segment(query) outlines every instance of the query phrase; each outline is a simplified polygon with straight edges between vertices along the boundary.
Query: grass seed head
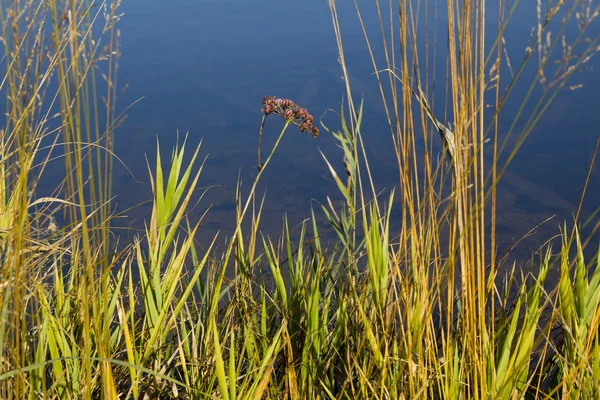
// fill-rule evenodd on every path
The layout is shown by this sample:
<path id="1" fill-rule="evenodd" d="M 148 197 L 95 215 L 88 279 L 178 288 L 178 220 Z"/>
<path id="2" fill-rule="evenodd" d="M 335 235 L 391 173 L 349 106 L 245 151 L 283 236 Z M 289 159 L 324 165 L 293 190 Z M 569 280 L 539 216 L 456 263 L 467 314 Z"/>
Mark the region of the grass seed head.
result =
<path id="1" fill-rule="evenodd" d="M 273 96 L 265 96 L 262 100 L 262 113 L 266 116 L 270 114 L 278 115 L 284 118 L 287 122 L 298 126 L 301 131 L 311 135 L 315 138 L 317 138 L 319 134 L 319 129 L 313 125 L 314 117 L 304 108 L 300 107 L 291 100 L 277 98 Z"/>

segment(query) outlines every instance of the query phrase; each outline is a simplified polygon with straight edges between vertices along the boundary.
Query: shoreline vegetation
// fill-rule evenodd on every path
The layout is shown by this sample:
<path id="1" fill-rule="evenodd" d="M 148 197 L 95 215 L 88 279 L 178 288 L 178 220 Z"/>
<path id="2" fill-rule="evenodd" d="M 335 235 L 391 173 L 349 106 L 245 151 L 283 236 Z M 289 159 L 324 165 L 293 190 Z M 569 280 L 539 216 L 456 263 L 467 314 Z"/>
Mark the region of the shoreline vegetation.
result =
<path id="1" fill-rule="evenodd" d="M 7 105 L 0 140 L 0 399 L 180 398 L 267 399 L 435 399 L 600 398 L 600 254 L 584 260 L 584 249 L 598 246 L 597 239 L 579 237 L 581 229 L 598 226 L 598 214 L 581 222 L 578 209 L 560 231 L 560 246 L 542 245 L 532 259 L 535 267 L 529 272 L 504 264 L 496 249 L 496 186 L 511 160 L 557 94 L 568 87 L 569 78 L 583 68 L 599 49 L 598 39 L 586 33 L 599 15 L 600 6 L 590 0 L 540 0 L 532 37 L 522 60 L 508 60 L 501 35 L 520 4 L 498 0 L 498 16 L 488 14 L 484 0 L 440 1 L 448 20 L 440 21 L 417 1 L 355 3 L 385 110 L 397 160 L 398 186 L 389 192 L 377 193 L 361 134 L 362 102 L 352 88 L 344 53 L 342 28 L 334 0 L 329 1 L 339 60 L 346 91 L 337 126 L 321 126 L 320 136 L 335 140 L 341 151 L 337 156 L 323 155 L 323 165 L 336 183 L 342 202 L 323 198 L 293 241 L 287 222 L 279 240 L 260 230 L 263 199 L 255 190 L 284 136 L 299 129 L 316 137 L 320 132 L 310 112 L 285 99 L 263 98 L 263 124 L 284 124 L 272 149 L 258 149 L 258 173 L 248 190 L 237 184 L 234 236 L 228 239 L 216 235 L 211 243 L 196 243 L 195 234 L 202 226 L 202 217 L 191 221 L 187 213 L 202 177 L 199 146 L 185 163 L 186 143 L 172 150 L 168 171 L 163 168 L 164 153 L 158 148 L 156 165 L 148 167 L 153 194 L 152 212 L 146 221 L 145 232 L 130 243 L 120 243 L 113 233 L 114 213 L 111 174 L 115 162 L 114 135 L 125 113 L 117 107 L 121 1 L 2 1 L 0 12 L 3 51 L 1 91 Z M 447 34 L 447 121 L 438 120 L 430 91 L 430 39 L 418 36 L 418 23 L 438 23 Z M 49 164 L 64 164 L 64 180 L 51 196 L 37 197 L 36 188 Z M 498 119 L 504 103 L 522 103 L 510 129 L 499 132 Z M 400 231 L 392 236 L 389 226 L 392 204 L 401 211 Z M 380 26 L 363 25 L 362 9 L 376 8 Z M 317 221 L 326 221 L 338 240 L 322 242 Z M 538 74 L 532 83 L 520 80 L 525 64 L 537 65 Z M 524 98 L 510 97 L 515 85 L 529 88 Z M 383 40 L 383 54 L 372 54 L 372 42 Z M 546 281 L 550 270 L 559 276 L 557 282 Z M 485 35 L 497 37 L 491 48 Z M 65 224 L 57 225 L 53 216 L 60 215 Z"/>

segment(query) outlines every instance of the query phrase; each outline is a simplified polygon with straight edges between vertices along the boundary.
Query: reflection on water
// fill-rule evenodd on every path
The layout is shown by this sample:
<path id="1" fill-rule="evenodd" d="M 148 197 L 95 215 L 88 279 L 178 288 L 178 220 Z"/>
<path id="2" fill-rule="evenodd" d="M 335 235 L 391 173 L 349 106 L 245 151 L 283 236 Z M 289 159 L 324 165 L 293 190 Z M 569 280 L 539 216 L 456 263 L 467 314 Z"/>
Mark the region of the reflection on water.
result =
<path id="1" fill-rule="evenodd" d="M 317 119 L 329 109 L 338 109 L 344 92 L 327 1 L 281 2 L 266 0 L 252 2 L 179 0 L 170 2 L 158 0 L 128 0 L 123 3 L 122 36 L 122 55 L 119 79 L 130 86 L 119 100 L 122 108 L 144 96 L 128 113 L 128 118 L 117 133 L 116 151 L 132 171 L 137 181 L 123 168 L 117 167 L 114 188 L 120 211 L 150 199 L 150 189 L 147 178 L 146 155 L 153 165 L 157 136 L 165 153 L 188 132 L 190 149 L 203 139 L 203 153 L 208 155 L 201 183 L 210 190 L 191 214 L 198 215 L 210 204 L 215 205 L 204 221 L 202 234 L 207 238 L 219 229 L 230 234 L 233 223 L 235 185 L 239 175 L 247 191 L 256 172 L 256 143 L 261 116 L 260 102 L 263 95 L 287 97 L 307 108 Z M 600 117 L 597 108 L 600 85 L 593 80 L 594 72 L 584 71 L 575 76 L 578 83 L 584 83 L 583 88 L 573 92 L 566 91 L 557 98 L 509 168 L 498 191 L 498 233 L 501 246 L 506 246 L 552 215 L 557 217 L 543 226 L 538 235 L 527 238 L 522 244 L 523 250 L 536 249 L 549 234 L 557 232 L 558 224 L 575 214 L 599 129 Z M 326 170 L 319 149 L 333 159 L 341 156 L 333 141 L 325 133 L 316 141 L 296 130 L 290 130 L 265 176 L 260 193 L 266 189 L 267 195 L 263 216 L 263 229 L 273 233 L 279 231 L 285 211 L 293 226 L 308 215 L 312 200 L 321 201 L 337 191 Z M 398 185 L 392 144 L 371 64 L 351 2 L 339 2 L 347 58 L 356 93 L 363 94 L 366 102 L 363 130 L 376 179 L 382 188 Z M 535 15 L 527 7 L 517 14 L 506 36 L 507 46 L 515 61 L 521 58 Z M 592 177 L 582 215 L 588 217 L 600 202 L 600 175 L 596 172 Z M 444 40 L 439 39 L 438 44 L 437 102 L 444 102 Z M 520 103 L 516 103 L 527 87 L 518 87 L 502 118 L 501 132 L 507 130 Z M 142 218 L 150 215 L 150 204 L 145 204 L 127 213 L 136 219 L 132 226 L 140 229 Z M 280 128 L 280 121 L 271 118 L 267 123 L 265 149 Z M 372 10 L 365 15 L 366 25 L 375 21 Z M 334 115 L 327 115 L 328 126 L 336 126 Z M 443 39 L 443 30 L 438 28 L 436 34 Z"/>

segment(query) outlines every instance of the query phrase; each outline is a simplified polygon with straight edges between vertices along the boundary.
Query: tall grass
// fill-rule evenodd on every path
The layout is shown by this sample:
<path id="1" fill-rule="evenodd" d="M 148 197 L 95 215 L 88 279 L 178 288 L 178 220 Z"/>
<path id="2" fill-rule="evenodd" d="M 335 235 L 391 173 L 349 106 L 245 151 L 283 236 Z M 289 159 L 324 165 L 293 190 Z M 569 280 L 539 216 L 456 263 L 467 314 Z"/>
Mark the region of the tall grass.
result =
<path id="1" fill-rule="evenodd" d="M 184 164 L 185 144 L 172 150 L 169 171 L 164 170 L 160 152 L 150 174 L 154 204 L 143 235 L 119 247 L 111 239 L 113 134 L 120 117 L 116 112 L 119 2 L 6 1 L 0 10 L 5 72 L 0 88 L 5 95 L 7 110 L 0 142 L 0 261 L 2 269 L 0 339 L 0 398 L 485 398 L 597 398 L 600 394 L 600 255 L 586 262 L 576 220 L 572 228 L 564 227 L 558 250 L 545 246 L 535 258 L 536 269 L 528 275 L 515 267 L 501 270 L 495 236 L 497 183 L 508 163 L 566 81 L 598 50 L 598 43 L 584 33 L 599 12 L 590 0 L 540 3 L 535 43 L 527 50 L 522 66 L 538 57 L 538 75 L 523 103 L 528 102 L 537 87 L 542 94 L 533 108 L 522 107 L 514 121 L 533 109 L 512 148 L 507 151 L 508 134 L 499 135 L 498 115 L 525 67 L 519 67 L 514 78 L 505 83 L 502 36 L 507 5 L 501 0 L 498 34 L 493 49 L 486 49 L 486 12 L 484 1 L 447 1 L 448 89 L 452 126 L 440 120 L 428 89 L 429 63 L 418 62 L 427 41 L 417 40 L 419 20 L 431 21 L 428 9 L 417 2 L 390 2 L 387 9 L 374 1 L 382 32 L 363 31 L 370 50 L 375 37 L 384 39 L 384 65 L 371 50 L 374 70 L 386 112 L 398 164 L 398 189 L 384 194 L 376 192 L 361 132 L 363 103 L 356 102 L 344 54 L 342 27 L 334 1 L 329 1 L 346 91 L 338 128 L 323 127 L 340 146 L 344 176 L 331 155 L 323 157 L 342 198 L 340 203 L 325 198 L 294 241 L 287 223 L 279 240 L 259 230 L 263 201 L 256 193 L 257 183 L 268 169 L 282 137 L 293 129 L 298 115 L 313 124 L 298 108 L 265 112 L 261 126 L 280 115 L 286 119 L 275 144 L 260 167 L 247 193 L 238 184 L 235 232 L 217 252 L 218 235 L 203 248 L 194 239 L 203 219 L 190 222 L 187 211 L 201 178 L 200 149 Z M 40 197 L 36 188 L 46 169 L 64 164 L 65 181 L 52 196 Z M 569 44 L 560 34 L 548 36 L 550 26 L 569 24 L 576 17 L 580 34 Z M 325 242 L 317 220 L 325 218 L 338 240 Z M 392 207 L 401 209 L 398 235 L 392 231 Z M 551 268 L 559 270 L 558 282 L 546 281 Z M 446 162 L 436 160 L 438 148 L 445 148 Z M 486 109 L 487 93 L 493 94 L 494 107 Z M 57 225 L 55 213 L 64 213 L 64 224 Z M 482 148 L 489 137 L 492 154 Z M 361 25 L 363 9 L 355 3 Z"/>

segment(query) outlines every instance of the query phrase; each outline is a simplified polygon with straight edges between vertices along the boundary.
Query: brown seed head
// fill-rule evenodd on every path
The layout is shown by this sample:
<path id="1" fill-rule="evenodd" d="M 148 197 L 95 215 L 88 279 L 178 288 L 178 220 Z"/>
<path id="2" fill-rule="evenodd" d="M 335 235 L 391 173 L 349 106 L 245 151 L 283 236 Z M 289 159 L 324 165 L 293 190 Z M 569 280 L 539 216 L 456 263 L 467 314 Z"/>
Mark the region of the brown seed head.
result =
<path id="1" fill-rule="evenodd" d="M 292 123 L 300 128 L 301 131 L 308 134 L 312 134 L 315 139 L 319 134 L 319 129 L 313 125 L 314 118 L 305 108 L 301 108 L 292 101 L 288 99 L 280 99 L 273 96 L 265 96 L 262 100 L 262 113 L 266 116 L 270 114 L 275 114 L 284 118 L 288 123 Z"/>

